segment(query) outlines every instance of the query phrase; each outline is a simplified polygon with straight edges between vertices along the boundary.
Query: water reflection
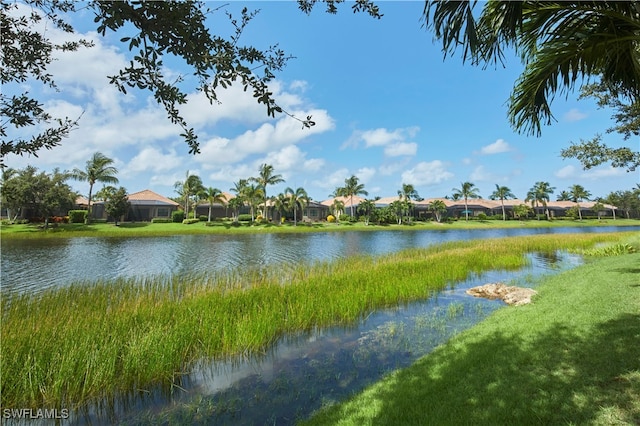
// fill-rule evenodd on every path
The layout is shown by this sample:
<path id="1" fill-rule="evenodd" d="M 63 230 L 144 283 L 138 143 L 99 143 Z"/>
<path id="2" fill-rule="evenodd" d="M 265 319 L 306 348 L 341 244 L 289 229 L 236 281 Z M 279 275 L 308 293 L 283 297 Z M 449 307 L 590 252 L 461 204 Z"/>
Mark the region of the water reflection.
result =
<path id="1" fill-rule="evenodd" d="M 469 287 L 500 281 L 513 285 L 533 287 L 541 276 L 573 267 L 581 262 L 580 256 L 559 252 L 552 255 L 537 253 L 529 255 L 530 265 L 518 271 L 490 271 L 459 283 L 447 290 L 435 293 L 427 300 L 391 309 L 372 312 L 360 322 L 349 327 L 335 327 L 284 338 L 266 353 L 259 356 L 221 361 L 202 360 L 190 374 L 180 377 L 172 388 L 159 388 L 143 393 L 139 392 L 107 402 L 82 413 L 77 413 L 74 422 L 81 424 L 121 423 L 126 424 L 218 424 L 222 425 L 291 424 L 310 415 L 325 404 L 343 400 L 394 370 L 408 366 L 454 335 L 470 327 L 504 304 L 499 301 L 476 298 L 465 294 Z"/>
<path id="2" fill-rule="evenodd" d="M 73 282 L 84 281 L 90 282 L 119 278 L 200 271 L 205 272 L 229 269 L 259 267 L 271 264 L 295 265 L 301 262 L 325 261 L 360 254 L 377 255 L 410 248 L 424 247 L 448 241 L 555 233 L 584 232 L 614 232 L 622 229 L 614 227 L 587 227 L 583 228 L 566 228 L 459 230 L 380 231 L 333 233 L 224 235 L 193 235 L 147 238 L 84 238 L 37 240 L 22 240 L 2 239 L 1 264 L 2 293 L 23 292 L 36 293 L 50 287 L 65 286 Z M 640 227 L 626 227 L 622 230 L 640 230 Z"/>

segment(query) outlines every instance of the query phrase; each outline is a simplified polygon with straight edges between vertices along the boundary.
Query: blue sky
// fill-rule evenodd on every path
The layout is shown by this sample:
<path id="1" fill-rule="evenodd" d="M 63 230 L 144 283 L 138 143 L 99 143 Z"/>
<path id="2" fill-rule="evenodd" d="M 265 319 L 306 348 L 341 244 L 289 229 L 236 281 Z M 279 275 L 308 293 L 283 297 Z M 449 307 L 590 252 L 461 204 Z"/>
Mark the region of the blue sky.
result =
<path id="1" fill-rule="evenodd" d="M 317 126 L 303 131 L 300 123 L 286 116 L 267 117 L 266 109 L 236 87 L 218 94 L 222 103 L 212 106 L 194 91 L 182 113 L 199 134 L 202 153 L 193 157 L 179 136 L 180 130 L 166 119 L 163 111 L 145 91 L 123 95 L 108 85 L 107 75 L 113 74 L 128 61 L 126 48 L 117 41 L 124 35 L 97 36 L 90 13 L 75 15 L 74 23 L 81 34 L 95 43 L 94 48 L 60 55 L 50 68 L 60 87 L 59 93 L 28 83 L 19 87 L 39 96 L 55 116 L 81 117 L 79 127 L 58 147 L 34 157 L 7 157 L 6 164 L 17 169 L 31 164 L 42 170 L 82 168 L 93 153 L 99 151 L 115 160 L 121 185 L 131 192 L 149 189 L 170 197 L 176 196 L 174 185 L 188 173 L 199 175 L 206 186 L 228 191 L 239 179 L 257 175 L 260 163 L 272 164 L 287 182 L 267 189 L 272 196 L 288 187 L 304 187 L 314 200 L 322 201 L 351 175 L 357 175 L 371 196 L 394 196 L 403 184 L 413 184 L 423 198 L 447 196 L 464 181 L 472 181 L 486 199 L 498 184 L 507 186 L 521 199 L 536 181 L 548 181 L 559 192 L 580 183 L 595 196 L 606 196 L 610 191 L 630 189 L 640 181 L 639 175 L 604 165 L 585 172 L 577 161 L 560 159 L 560 149 L 600 133 L 610 146 L 637 145 L 637 141 L 624 142 L 621 136 L 604 133 L 612 124 L 611 111 L 599 110 L 592 100 L 577 101 L 578 93 L 558 94 L 551 107 L 557 121 L 544 129 L 540 138 L 513 132 L 506 117 L 506 102 L 522 67 L 517 57 L 509 58 L 505 67 L 483 69 L 462 63 L 460 55 L 445 60 L 432 34 L 421 27 L 422 2 L 379 1 L 383 17 L 380 21 L 363 14 L 354 15 L 346 4 L 337 15 L 326 14 L 320 4 L 310 16 L 301 13 L 293 1 L 232 2 L 225 8 L 236 15 L 242 6 L 260 10 L 241 39 L 244 44 L 265 48 L 276 43 L 294 57 L 272 85 L 279 105 L 300 118 L 311 114 Z M 222 12 L 211 17 L 214 28 L 229 29 Z M 167 74 L 187 73 L 175 62 L 167 62 Z M 77 191 L 88 194 L 88 183 L 70 182 Z M 51 38 L 65 37 L 49 26 L 47 32 Z"/>

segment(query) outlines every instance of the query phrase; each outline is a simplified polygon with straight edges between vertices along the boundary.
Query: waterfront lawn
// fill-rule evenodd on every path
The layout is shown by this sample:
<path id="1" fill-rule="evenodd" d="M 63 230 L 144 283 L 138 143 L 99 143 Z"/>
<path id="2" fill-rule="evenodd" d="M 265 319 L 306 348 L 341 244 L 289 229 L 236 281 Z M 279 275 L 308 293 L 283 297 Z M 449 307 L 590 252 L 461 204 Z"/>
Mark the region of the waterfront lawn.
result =
<path id="1" fill-rule="evenodd" d="M 257 233 L 325 232 L 360 230 L 362 231 L 397 230 L 438 230 L 461 229 L 518 228 L 540 228 L 602 226 L 614 226 L 619 227 L 640 225 L 640 220 L 634 219 L 598 220 L 590 219 L 581 221 L 575 220 L 529 220 L 525 221 L 477 220 L 466 221 L 462 220 L 443 223 L 414 221 L 410 224 L 395 225 L 366 225 L 362 222 L 352 223 L 330 223 L 326 222 L 308 223 L 298 223 L 296 227 L 291 221 L 283 224 L 251 224 L 246 222 L 234 223 L 227 221 L 212 222 L 209 227 L 202 222 L 192 224 L 172 223 L 123 222 L 116 226 L 112 223 L 72 224 L 62 224 L 50 225 L 49 229 L 43 230 L 41 224 L 1 224 L 0 229 L 1 238 L 100 237 L 148 237 L 174 235 L 205 234 L 234 234 Z"/>
<path id="2" fill-rule="evenodd" d="M 501 309 L 483 322 L 461 334 L 408 368 L 396 372 L 342 404 L 327 407 L 309 421 L 308 425 L 418 424 L 451 425 L 458 424 L 489 425 L 526 424 L 640 424 L 640 253 L 603 258 L 559 275 L 548 278 L 538 289 L 539 293 L 531 305 Z"/>

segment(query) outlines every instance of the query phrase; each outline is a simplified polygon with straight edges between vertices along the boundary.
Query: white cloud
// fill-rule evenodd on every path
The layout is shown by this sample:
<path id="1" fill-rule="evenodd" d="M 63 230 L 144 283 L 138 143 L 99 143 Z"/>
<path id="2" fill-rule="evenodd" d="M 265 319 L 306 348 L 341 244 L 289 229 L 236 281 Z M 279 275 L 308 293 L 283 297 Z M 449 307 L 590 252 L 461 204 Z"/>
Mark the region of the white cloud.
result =
<path id="1" fill-rule="evenodd" d="M 384 154 L 389 157 L 406 156 L 415 156 L 417 152 L 418 145 L 413 142 L 409 143 L 403 142 L 399 142 L 397 143 L 393 143 L 385 147 Z"/>
<path id="2" fill-rule="evenodd" d="M 575 167 L 571 165 L 568 165 L 556 171 L 554 174 L 557 178 L 564 179 L 568 178 L 575 177 L 576 173 L 575 174 L 576 171 Z"/>
<path id="3" fill-rule="evenodd" d="M 123 172 L 137 173 L 146 171 L 161 172 L 169 171 L 175 169 L 180 166 L 183 162 L 176 154 L 176 150 L 170 149 L 166 154 L 157 149 L 152 147 L 148 147 L 143 149 L 135 156 L 130 160 Z"/>
<path id="4" fill-rule="evenodd" d="M 627 173 L 624 168 L 615 168 L 611 166 L 604 166 L 606 167 L 601 167 L 593 169 L 586 171 L 582 174 L 582 177 L 592 180 L 597 180 L 603 178 L 618 176 L 625 176 Z"/>
<path id="5" fill-rule="evenodd" d="M 484 155 L 489 155 L 501 153 L 511 151 L 512 149 L 508 143 L 502 139 L 498 139 L 493 143 L 482 147 L 480 153 Z"/>
<path id="6" fill-rule="evenodd" d="M 258 155 L 270 153 L 289 145 L 297 144 L 312 135 L 322 133 L 333 129 L 335 121 L 323 110 L 313 110 L 309 112 L 300 113 L 301 116 L 313 115 L 316 125 L 310 128 L 303 129 L 299 122 L 289 117 L 284 117 L 276 121 L 275 125 L 271 123 L 264 123 L 255 130 L 249 130 L 232 139 L 216 137 L 202 144 L 201 149 L 201 154 L 196 157 L 196 161 L 202 163 L 206 169 L 220 165 L 243 161 L 248 155 Z"/>
<path id="7" fill-rule="evenodd" d="M 323 176 L 322 179 L 313 181 L 313 185 L 317 187 L 327 191 L 328 193 L 334 191 L 338 187 L 344 186 L 345 179 L 349 179 L 350 175 L 348 168 L 341 168 L 326 176 Z"/>
<path id="8" fill-rule="evenodd" d="M 430 162 L 420 162 L 413 168 L 402 173 L 402 182 L 416 186 L 429 185 L 437 184 L 451 179 L 454 175 L 450 172 L 446 170 L 446 164 L 439 160 L 435 160 Z"/>
<path id="9" fill-rule="evenodd" d="M 565 121 L 571 122 L 580 121 L 588 117 L 588 114 L 584 113 L 577 109 L 573 108 L 574 109 L 570 109 L 567 113 L 565 113 L 563 117 Z"/>
<path id="10" fill-rule="evenodd" d="M 472 181 L 488 181 L 493 182 L 499 179 L 494 175 L 486 170 L 484 166 L 480 165 L 475 168 L 470 175 L 469 178 Z"/>
<path id="11" fill-rule="evenodd" d="M 366 148 L 381 146 L 386 146 L 395 143 L 404 143 L 406 139 L 412 138 L 419 132 L 419 127 L 413 126 L 414 127 L 400 128 L 391 131 L 385 128 L 379 128 L 371 130 L 362 131 L 360 130 L 354 131 L 347 141 L 342 145 L 341 149 L 343 149 L 350 146 L 356 148 L 363 141 Z"/>
<path id="12" fill-rule="evenodd" d="M 364 167 L 359 169 L 358 169 L 355 175 L 359 180 L 361 184 L 362 183 L 365 184 L 371 181 L 371 179 L 375 176 L 376 172 L 375 168 L 368 167 Z"/>

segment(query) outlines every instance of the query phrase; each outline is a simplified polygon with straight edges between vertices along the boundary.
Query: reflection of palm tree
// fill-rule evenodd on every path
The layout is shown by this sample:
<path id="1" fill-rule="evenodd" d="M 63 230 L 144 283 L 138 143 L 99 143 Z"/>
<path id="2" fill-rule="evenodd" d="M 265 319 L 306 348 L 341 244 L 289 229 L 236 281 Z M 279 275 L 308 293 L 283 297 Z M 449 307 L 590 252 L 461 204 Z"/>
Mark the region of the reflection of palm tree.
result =
<path id="1" fill-rule="evenodd" d="M 91 219 L 91 209 L 92 193 L 93 187 L 96 182 L 111 183 L 118 183 L 118 180 L 115 176 L 118 172 L 116 168 L 111 165 L 115 162 L 98 151 L 86 163 L 86 167 L 84 171 L 76 168 L 71 172 L 71 178 L 81 181 L 86 181 L 89 183 L 88 206 L 88 210 L 86 218 L 87 224 Z"/>
<path id="2" fill-rule="evenodd" d="M 501 202 L 503 218 L 503 221 L 506 221 L 506 215 L 504 203 L 504 200 L 510 198 L 515 198 L 514 194 L 511 191 L 509 187 L 496 185 L 496 190 L 491 194 L 490 199 L 494 200 L 499 199 Z"/>
<path id="3" fill-rule="evenodd" d="M 469 182 L 463 182 L 460 189 L 454 188 L 453 193 L 454 199 L 457 199 L 454 197 L 462 198 L 464 199 L 465 209 L 465 218 L 468 222 L 468 212 L 469 214 L 468 205 L 468 198 L 479 198 L 478 190 L 473 183 Z"/>

